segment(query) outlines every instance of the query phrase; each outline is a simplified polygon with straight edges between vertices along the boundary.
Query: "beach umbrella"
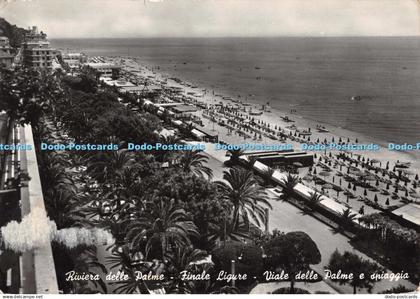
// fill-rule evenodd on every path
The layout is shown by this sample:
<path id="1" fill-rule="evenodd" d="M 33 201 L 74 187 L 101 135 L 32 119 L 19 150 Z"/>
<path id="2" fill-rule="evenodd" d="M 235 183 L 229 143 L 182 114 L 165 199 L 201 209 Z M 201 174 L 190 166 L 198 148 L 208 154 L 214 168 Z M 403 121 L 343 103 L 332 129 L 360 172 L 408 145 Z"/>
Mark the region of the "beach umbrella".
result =
<path id="1" fill-rule="evenodd" d="M 325 189 L 333 189 L 333 185 L 329 183 L 325 184 L 324 184 L 322 188 Z"/>
<path id="2" fill-rule="evenodd" d="M 312 177 L 308 175 L 304 177 L 303 180 L 308 181 L 306 182 L 310 182 L 314 181 Z"/>
<path id="3" fill-rule="evenodd" d="M 321 171 L 319 174 L 319 175 L 324 177 L 324 178 L 328 176 L 330 176 L 330 172 L 325 171 Z"/>
<path id="4" fill-rule="evenodd" d="M 369 162 L 371 162 L 371 164 L 376 164 L 381 162 L 377 159 L 373 159 Z"/>
<path id="5" fill-rule="evenodd" d="M 377 203 L 378 202 L 378 198 L 376 194 L 375 194 L 374 198 L 374 202 Z"/>
<path id="6" fill-rule="evenodd" d="M 410 175 L 414 175 L 414 172 L 411 170 L 407 169 L 403 169 L 402 172 L 407 175 L 410 176 Z"/>
<path id="7" fill-rule="evenodd" d="M 420 194 L 415 192 L 410 194 L 411 197 L 416 199 L 420 198 Z"/>
<path id="8" fill-rule="evenodd" d="M 322 187 L 322 191 L 323 190 L 333 189 L 333 185 L 329 184 L 328 182 L 326 185 L 325 183 Z"/>
<path id="9" fill-rule="evenodd" d="M 353 187 L 353 191 L 357 191 L 356 185 L 354 183 Z"/>
<path id="10" fill-rule="evenodd" d="M 355 168 L 351 168 L 349 171 L 350 174 L 358 176 L 362 176 L 363 174 L 359 169 Z"/>
<path id="11" fill-rule="evenodd" d="M 349 181 L 347 188 L 350 189 L 351 189 L 352 186 L 350 182 Z"/>
<path id="12" fill-rule="evenodd" d="M 340 195 L 338 194 L 344 190 L 340 187 L 338 186 L 333 186 L 333 188 L 337 193 L 337 197 Z"/>
<path id="13" fill-rule="evenodd" d="M 389 201 L 389 198 L 387 198 L 385 203 L 388 207 L 390 203 Z"/>
<path id="14" fill-rule="evenodd" d="M 376 177 L 370 174 L 367 175 L 362 177 L 363 180 L 366 181 L 372 181 L 376 180 Z"/>
<path id="15" fill-rule="evenodd" d="M 363 195 L 364 193 L 364 196 L 367 196 L 367 190 L 365 188 Z"/>

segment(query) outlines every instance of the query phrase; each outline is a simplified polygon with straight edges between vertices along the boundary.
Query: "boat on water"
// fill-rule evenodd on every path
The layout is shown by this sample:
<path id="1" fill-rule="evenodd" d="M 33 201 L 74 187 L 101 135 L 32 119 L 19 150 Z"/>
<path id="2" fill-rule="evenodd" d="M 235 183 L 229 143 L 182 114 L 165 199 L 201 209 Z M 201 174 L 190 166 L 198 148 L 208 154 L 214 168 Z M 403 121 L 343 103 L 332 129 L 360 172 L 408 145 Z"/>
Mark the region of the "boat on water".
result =
<path id="1" fill-rule="evenodd" d="M 397 168 L 409 168 L 411 166 L 411 162 L 397 162 L 395 166 Z"/>
<path id="2" fill-rule="evenodd" d="M 295 122 L 295 121 L 291 119 L 287 116 L 282 116 L 280 117 L 283 121 L 288 122 Z"/>
<path id="3" fill-rule="evenodd" d="M 353 101 L 361 101 L 362 99 L 363 98 L 359 95 L 355 95 L 357 96 L 352 96 L 351 99 Z"/>
<path id="4" fill-rule="evenodd" d="M 251 110 L 247 113 L 250 115 L 255 115 L 256 116 L 264 114 L 263 113 L 263 111 L 255 111 Z"/>
<path id="5" fill-rule="evenodd" d="M 292 130 L 297 130 L 297 126 L 293 124 L 294 125 L 286 126 L 285 128 Z"/>
<path id="6" fill-rule="evenodd" d="M 313 133 L 308 130 L 301 130 L 303 131 L 298 130 L 297 133 L 298 131 L 298 135 L 303 136 L 308 136 L 313 135 L 311 134 Z"/>
<path id="7" fill-rule="evenodd" d="M 317 125 L 317 128 L 318 132 L 329 132 L 329 130 L 324 127 L 325 126 Z"/>

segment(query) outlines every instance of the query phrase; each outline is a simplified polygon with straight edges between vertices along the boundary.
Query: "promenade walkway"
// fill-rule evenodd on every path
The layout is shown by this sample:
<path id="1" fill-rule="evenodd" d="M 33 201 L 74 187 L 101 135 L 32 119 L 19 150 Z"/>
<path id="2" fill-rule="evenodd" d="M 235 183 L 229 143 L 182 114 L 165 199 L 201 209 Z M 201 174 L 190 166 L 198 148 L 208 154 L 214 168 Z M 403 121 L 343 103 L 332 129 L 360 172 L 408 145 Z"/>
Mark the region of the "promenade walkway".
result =
<path id="1" fill-rule="evenodd" d="M 333 229 L 324 223 L 305 213 L 290 203 L 278 200 L 278 194 L 269 189 L 267 193 L 270 199 L 270 202 L 273 208 L 270 212 L 269 223 L 269 227 L 270 231 L 277 229 L 284 232 L 297 231 L 302 231 L 308 234 L 314 241 L 317 245 L 321 253 L 321 262 L 317 265 L 312 266 L 313 269 L 322 275 L 332 253 L 337 249 L 341 252 L 348 251 L 355 253 L 362 258 L 372 260 L 367 256 L 353 247 L 350 243 L 350 239 L 338 233 Z M 206 144 L 206 152 L 209 157 L 209 161 L 208 165 L 214 172 L 214 180 L 218 180 L 222 179 L 223 173 L 222 163 L 228 159 L 225 155 L 225 151 L 214 151 L 212 144 Z M 412 289 L 417 288 L 410 282 L 405 280 L 401 280 L 396 282 L 385 281 L 381 281 L 375 284 L 372 293 L 377 293 L 397 286 L 400 284 Z M 331 281 L 327 280 L 328 285 L 340 293 L 353 294 L 352 288 L 346 285 L 340 285 Z M 367 293 L 367 290 L 359 290 L 360 293 Z"/>

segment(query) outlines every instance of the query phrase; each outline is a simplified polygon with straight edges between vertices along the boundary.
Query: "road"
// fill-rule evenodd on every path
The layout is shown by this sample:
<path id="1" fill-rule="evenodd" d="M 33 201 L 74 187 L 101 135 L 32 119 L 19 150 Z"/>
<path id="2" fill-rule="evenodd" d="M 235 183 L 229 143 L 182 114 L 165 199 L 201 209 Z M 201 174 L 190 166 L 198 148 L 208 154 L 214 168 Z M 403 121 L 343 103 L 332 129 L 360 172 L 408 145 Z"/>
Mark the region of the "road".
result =
<path id="1" fill-rule="evenodd" d="M 268 194 L 271 199 L 270 202 L 273 208 L 270 212 L 269 227 L 270 231 L 277 229 L 284 232 L 297 231 L 302 231 L 308 234 L 314 241 L 317 245 L 321 254 L 321 263 L 312 268 L 322 275 L 332 253 L 337 249 L 341 252 L 348 251 L 352 252 L 365 259 L 372 260 L 361 252 L 355 249 L 349 242 L 349 238 L 337 233 L 330 227 L 309 215 L 303 214 L 301 210 L 286 202 L 276 200 L 277 195 L 272 191 L 268 190 Z M 213 180 L 221 180 L 223 176 L 223 163 L 226 159 L 224 152 L 212 150 L 212 146 L 206 145 L 206 152 L 209 157 L 208 166 L 213 170 L 214 176 Z M 385 280 L 376 283 L 372 292 L 375 294 L 401 284 L 411 289 L 416 289 L 416 286 L 408 281 L 404 280 L 390 282 Z M 327 280 L 326 282 L 340 293 L 353 293 L 353 288 L 346 285 L 340 285 Z M 357 290 L 361 293 L 367 293 L 367 290 Z"/>

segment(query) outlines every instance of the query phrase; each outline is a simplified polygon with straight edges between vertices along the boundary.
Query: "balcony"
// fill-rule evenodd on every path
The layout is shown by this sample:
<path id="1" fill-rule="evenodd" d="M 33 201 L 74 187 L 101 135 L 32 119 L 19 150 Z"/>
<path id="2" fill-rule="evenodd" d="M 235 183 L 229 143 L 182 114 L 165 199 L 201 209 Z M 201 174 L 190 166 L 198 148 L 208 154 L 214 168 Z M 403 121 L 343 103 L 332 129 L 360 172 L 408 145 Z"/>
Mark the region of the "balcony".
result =
<path id="1" fill-rule="evenodd" d="M 14 126 L 10 125 L 4 128 L 4 123 L 1 128 L 0 137 L 7 141 L 7 144 L 21 144 L 31 145 L 31 150 L 21 151 L 11 151 L 3 155 L 0 197 L 0 227 L 13 220 L 19 221 L 36 208 L 41 210 L 46 218 L 46 214 L 37 161 L 31 126 Z M 16 253 L 10 250 L 0 250 L 0 289 L 3 293 L 38 294 L 58 294 L 58 288 L 52 251 L 50 242 L 39 246 L 32 250 L 27 251 L 21 254 Z M 7 273 L 3 278 L 1 273 Z"/>

